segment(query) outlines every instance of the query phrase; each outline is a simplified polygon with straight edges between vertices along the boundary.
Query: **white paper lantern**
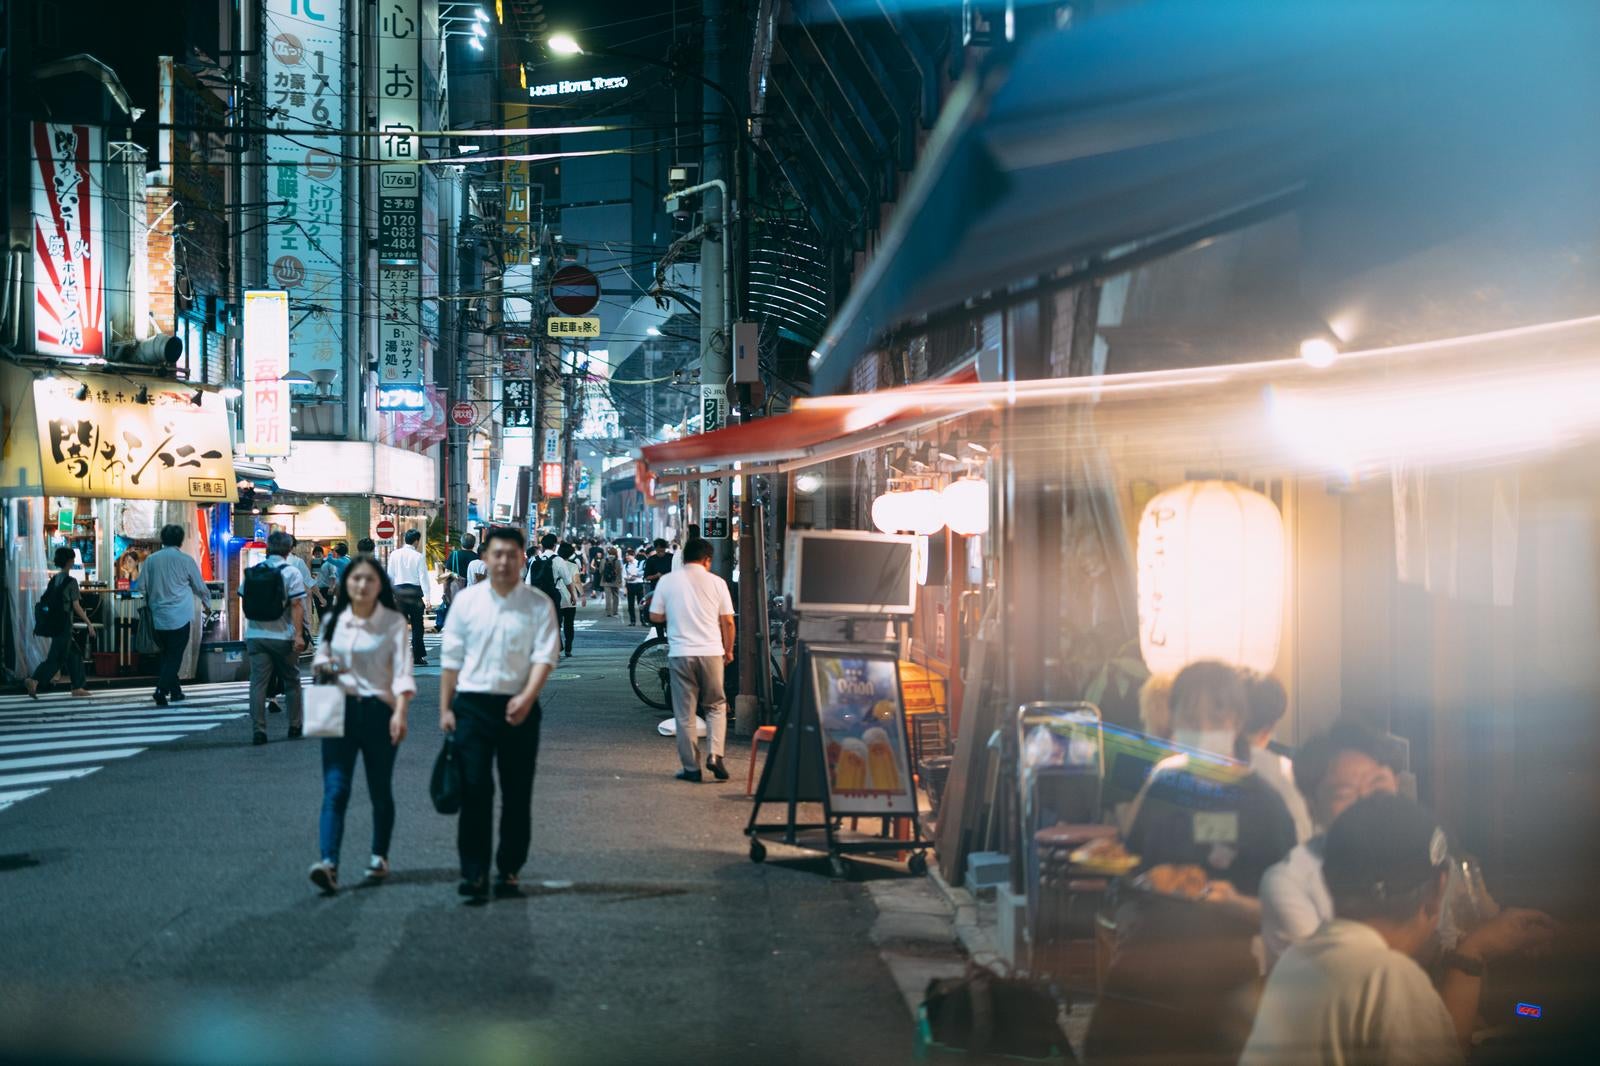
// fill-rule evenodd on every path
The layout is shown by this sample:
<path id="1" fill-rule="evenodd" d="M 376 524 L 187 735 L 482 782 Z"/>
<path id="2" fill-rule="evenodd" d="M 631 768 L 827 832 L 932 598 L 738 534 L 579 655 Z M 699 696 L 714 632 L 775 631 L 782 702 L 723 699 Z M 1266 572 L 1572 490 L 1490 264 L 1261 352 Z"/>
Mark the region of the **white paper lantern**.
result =
<path id="1" fill-rule="evenodd" d="M 945 526 L 944 510 L 940 493 L 932 489 L 922 488 L 903 493 L 904 500 L 900 505 L 903 509 L 901 513 L 902 521 L 907 522 L 903 529 L 922 536 L 929 536 Z"/>
<path id="2" fill-rule="evenodd" d="M 955 533 L 969 536 L 988 533 L 990 522 L 988 486 L 984 478 L 968 477 L 953 482 L 941 492 L 941 507 L 946 525 Z"/>
<path id="3" fill-rule="evenodd" d="M 880 495 L 874 500 L 871 511 L 871 515 L 874 526 L 882 533 L 896 534 L 906 528 L 903 504 L 905 494 L 891 491 Z"/>
<path id="4" fill-rule="evenodd" d="M 1230 481 L 1190 482 L 1157 495 L 1146 505 L 1139 526 L 1137 553 L 1140 646 L 1146 664 L 1154 674 L 1173 673 L 1195 660 L 1214 659 L 1266 672 L 1276 664 L 1281 636 L 1285 565 L 1284 532 L 1280 513 L 1269 498 Z"/>

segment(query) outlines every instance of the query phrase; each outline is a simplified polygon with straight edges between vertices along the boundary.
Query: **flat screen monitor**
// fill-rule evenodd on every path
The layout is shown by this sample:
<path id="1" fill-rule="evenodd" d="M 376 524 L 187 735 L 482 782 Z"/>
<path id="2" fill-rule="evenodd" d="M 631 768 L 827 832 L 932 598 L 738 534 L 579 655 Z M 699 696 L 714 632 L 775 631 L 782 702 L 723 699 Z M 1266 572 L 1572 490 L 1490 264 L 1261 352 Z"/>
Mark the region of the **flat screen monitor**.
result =
<path id="1" fill-rule="evenodd" d="M 790 536 L 785 587 L 794 610 L 801 613 L 860 616 L 911 615 L 915 605 L 915 537 L 851 531 L 793 531 Z"/>

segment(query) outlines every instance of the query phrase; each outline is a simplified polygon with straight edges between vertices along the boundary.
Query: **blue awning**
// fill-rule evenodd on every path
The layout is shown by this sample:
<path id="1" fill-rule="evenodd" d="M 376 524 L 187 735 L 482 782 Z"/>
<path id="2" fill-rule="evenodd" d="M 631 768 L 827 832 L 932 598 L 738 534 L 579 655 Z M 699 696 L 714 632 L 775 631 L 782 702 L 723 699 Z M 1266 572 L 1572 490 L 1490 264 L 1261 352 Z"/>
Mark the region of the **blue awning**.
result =
<path id="1" fill-rule="evenodd" d="M 1191 234 L 1198 239 L 1277 211 L 1297 210 L 1305 220 L 1306 276 L 1334 280 L 1446 240 L 1491 217 L 1535 209 L 1546 219 L 1564 210 L 1574 231 L 1600 221 L 1589 181 L 1600 161 L 1600 5 L 1570 0 L 1511 5 L 1481 0 L 1295 0 L 1168 0 L 1135 6 L 1038 39 L 1024 48 L 1007 70 L 992 70 L 957 86 L 879 249 L 820 343 L 812 367 L 816 394 L 839 390 L 855 362 L 885 331 L 921 315 L 1043 275 Z"/>

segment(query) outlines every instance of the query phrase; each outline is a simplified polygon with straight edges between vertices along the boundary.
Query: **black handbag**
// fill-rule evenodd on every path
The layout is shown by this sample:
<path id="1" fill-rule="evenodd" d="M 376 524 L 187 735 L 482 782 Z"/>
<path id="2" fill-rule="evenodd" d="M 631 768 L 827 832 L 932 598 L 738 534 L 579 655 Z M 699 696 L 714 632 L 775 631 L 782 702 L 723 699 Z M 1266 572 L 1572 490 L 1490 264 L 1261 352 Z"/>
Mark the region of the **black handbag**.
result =
<path id="1" fill-rule="evenodd" d="M 434 807 L 440 814 L 453 815 L 460 811 L 462 804 L 463 782 L 458 753 L 452 737 L 447 734 L 440 752 L 435 761 L 430 782 L 430 795 Z"/>

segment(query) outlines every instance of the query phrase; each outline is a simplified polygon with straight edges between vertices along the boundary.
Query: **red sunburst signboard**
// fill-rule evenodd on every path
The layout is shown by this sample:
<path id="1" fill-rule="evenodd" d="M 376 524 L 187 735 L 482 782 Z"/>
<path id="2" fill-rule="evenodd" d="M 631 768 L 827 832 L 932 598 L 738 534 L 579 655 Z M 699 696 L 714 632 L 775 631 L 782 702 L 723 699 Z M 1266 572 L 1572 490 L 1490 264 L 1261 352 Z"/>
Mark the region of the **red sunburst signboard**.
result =
<path id="1" fill-rule="evenodd" d="M 106 357 L 103 231 L 103 183 L 105 171 L 105 141 L 102 129 L 81 125 L 34 123 L 32 129 L 35 163 L 32 204 L 34 233 L 35 345 L 39 353 Z"/>

